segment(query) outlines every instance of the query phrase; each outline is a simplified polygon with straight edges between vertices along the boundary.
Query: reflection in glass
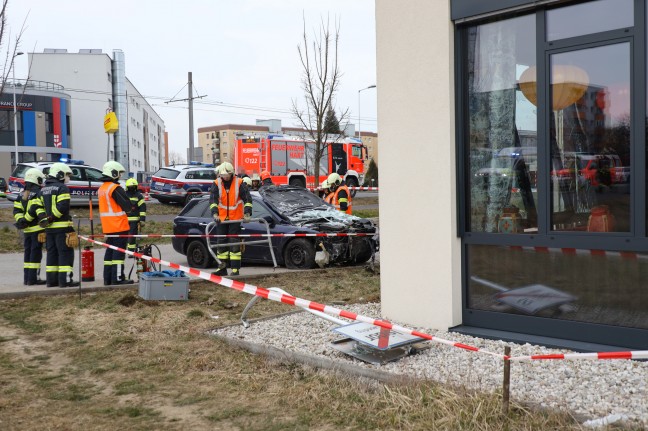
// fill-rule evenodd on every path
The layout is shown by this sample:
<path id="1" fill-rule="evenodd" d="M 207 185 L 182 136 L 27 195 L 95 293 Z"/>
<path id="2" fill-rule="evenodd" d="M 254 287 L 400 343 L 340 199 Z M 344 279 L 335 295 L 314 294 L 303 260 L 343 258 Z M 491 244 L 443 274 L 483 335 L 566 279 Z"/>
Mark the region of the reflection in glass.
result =
<path id="1" fill-rule="evenodd" d="M 468 308 L 482 310 L 627 327 L 648 329 L 648 293 L 643 285 L 648 276 L 648 254 L 606 252 L 598 250 L 560 249 L 536 249 L 531 248 L 470 245 L 468 249 Z"/>
<path id="2" fill-rule="evenodd" d="M 522 233 L 537 231 L 537 196 L 536 183 L 537 161 L 537 116 L 535 106 L 526 99 L 518 87 L 517 81 L 523 71 L 535 64 L 535 15 L 531 15 L 467 28 L 466 33 L 468 47 L 465 62 L 468 73 L 468 125 L 469 129 L 468 182 L 470 193 L 468 229 L 475 232 Z"/>
<path id="3" fill-rule="evenodd" d="M 552 230 L 562 231 L 615 232 L 630 232 L 630 189 L 629 185 L 630 165 L 630 49 L 629 42 L 556 54 L 550 56 L 551 70 L 551 114 L 550 129 L 551 177 L 550 185 L 552 212 L 551 218 Z"/>
<path id="4" fill-rule="evenodd" d="M 550 10 L 547 13 L 547 40 L 550 41 L 596 33 L 612 30 L 633 27 L 634 23 L 633 6 L 634 0 L 597 0 Z"/>

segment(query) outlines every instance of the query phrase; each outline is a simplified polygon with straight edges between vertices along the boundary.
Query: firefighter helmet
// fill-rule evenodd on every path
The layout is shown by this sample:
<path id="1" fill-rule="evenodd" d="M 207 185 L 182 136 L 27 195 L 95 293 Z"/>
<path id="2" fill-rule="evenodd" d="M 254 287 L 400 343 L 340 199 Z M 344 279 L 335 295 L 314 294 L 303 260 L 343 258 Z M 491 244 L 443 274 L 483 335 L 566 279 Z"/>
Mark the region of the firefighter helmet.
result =
<path id="1" fill-rule="evenodd" d="M 267 171 L 262 171 L 260 175 L 261 180 L 263 181 L 270 178 L 271 176 L 269 172 Z"/>
<path id="2" fill-rule="evenodd" d="M 234 172 L 234 168 L 232 164 L 228 162 L 224 162 L 216 168 L 217 174 L 223 175 L 226 174 L 233 174 Z"/>
<path id="3" fill-rule="evenodd" d="M 245 177 L 242 179 L 245 184 L 249 187 L 252 187 L 252 181 L 249 177 Z"/>
<path id="4" fill-rule="evenodd" d="M 125 183 L 126 189 L 132 191 L 132 192 L 136 191 L 138 187 L 138 183 L 136 179 L 134 178 L 128 178 Z"/>
<path id="5" fill-rule="evenodd" d="M 26 171 L 25 176 L 25 182 L 27 182 L 38 185 L 42 185 L 45 178 L 45 176 L 39 169 L 35 168 L 31 168 Z"/>
<path id="6" fill-rule="evenodd" d="M 113 161 L 108 161 L 103 165 L 102 172 L 103 175 L 110 177 L 113 179 L 117 179 L 125 172 L 125 168 L 119 162 Z"/>
<path id="7" fill-rule="evenodd" d="M 339 174 L 338 174 L 334 172 L 329 175 L 327 179 L 328 183 L 331 188 L 336 188 L 341 185 L 342 181 L 342 179 Z"/>
<path id="8" fill-rule="evenodd" d="M 60 181 L 63 181 L 66 175 L 72 175 L 72 171 L 70 167 L 64 163 L 56 162 L 50 167 L 48 175 Z"/>
<path id="9" fill-rule="evenodd" d="M 252 175 L 251 181 L 261 181 L 260 175 L 255 173 L 255 174 Z"/>

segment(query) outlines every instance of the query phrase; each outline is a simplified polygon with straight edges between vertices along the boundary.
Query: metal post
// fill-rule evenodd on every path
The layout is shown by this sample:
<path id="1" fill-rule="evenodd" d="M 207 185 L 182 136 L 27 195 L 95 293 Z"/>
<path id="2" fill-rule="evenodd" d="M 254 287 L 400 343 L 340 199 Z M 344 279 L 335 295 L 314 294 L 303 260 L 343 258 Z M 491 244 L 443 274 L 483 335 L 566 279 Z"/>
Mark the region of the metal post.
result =
<path id="1" fill-rule="evenodd" d="M 373 88 L 377 88 L 375 84 L 362 89 L 358 90 L 358 136 L 361 142 L 362 142 L 361 135 L 361 98 L 360 96 L 362 91 Z"/>
<path id="2" fill-rule="evenodd" d="M 188 153 L 189 158 L 188 163 L 194 160 L 193 153 L 194 146 L 193 125 L 193 108 L 192 85 L 192 72 L 188 72 L 188 100 L 189 122 L 189 155 Z"/>
<path id="3" fill-rule="evenodd" d="M 14 130 L 15 152 L 15 166 L 17 166 L 19 162 L 18 142 L 17 119 L 17 112 L 16 95 L 17 87 L 16 89 L 15 70 L 15 58 L 18 56 L 23 54 L 23 52 L 18 52 L 13 55 L 12 61 L 12 68 L 13 90 L 13 100 L 14 122 Z"/>

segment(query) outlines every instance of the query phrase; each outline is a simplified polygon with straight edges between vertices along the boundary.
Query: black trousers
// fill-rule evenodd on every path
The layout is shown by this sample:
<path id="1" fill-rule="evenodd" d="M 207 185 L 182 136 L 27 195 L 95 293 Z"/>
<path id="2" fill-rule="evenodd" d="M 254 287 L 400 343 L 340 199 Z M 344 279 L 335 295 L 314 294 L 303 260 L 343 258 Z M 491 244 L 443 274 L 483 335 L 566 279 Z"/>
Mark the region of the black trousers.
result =
<path id="1" fill-rule="evenodd" d="M 220 261 L 234 269 L 241 269 L 241 249 L 240 245 L 228 246 L 225 244 L 241 242 L 241 238 L 217 238 L 216 242 L 217 244 L 217 256 Z M 218 223 L 216 230 L 216 235 L 225 235 L 229 234 L 236 235 L 240 234 L 241 230 L 241 223 Z"/>
<path id="2" fill-rule="evenodd" d="M 72 277 L 74 258 L 74 249 L 67 246 L 66 241 L 66 233 L 65 229 L 54 230 L 47 231 L 46 238 L 46 247 L 47 251 L 46 264 L 46 279 L 48 287 L 56 286 L 63 287 L 68 284 L 68 274 L 70 282 Z"/>
<path id="3" fill-rule="evenodd" d="M 120 251 L 114 250 L 110 248 L 106 248 L 104 259 L 104 267 L 103 274 L 104 284 L 107 285 L 116 284 L 124 279 L 123 274 L 123 269 L 125 262 L 125 253 Z M 128 241 L 128 238 L 118 238 L 113 237 L 107 238 L 106 243 L 122 249 L 126 249 Z M 123 232 L 116 232 L 110 234 L 119 235 L 123 235 L 128 234 L 128 230 Z"/>
<path id="4" fill-rule="evenodd" d="M 42 253 L 43 245 L 38 240 L 38 232 L 33 232 L 29 233 L 24 233 L 24 285 L 34 285 L 38 278 L 38 272 L 40 269 L 42 257 Z"/>
<path id="5" fill-rule="evenodd" d="M 129 229 L 130 227 L 128 234 L 132 235 L 136 235 L 139 234 L 139 221 L 129 221 Z M 131 251 L 135 251 L 136 248 L 137 238 L 128 238 L 128 243 L 127 250 Z"/>

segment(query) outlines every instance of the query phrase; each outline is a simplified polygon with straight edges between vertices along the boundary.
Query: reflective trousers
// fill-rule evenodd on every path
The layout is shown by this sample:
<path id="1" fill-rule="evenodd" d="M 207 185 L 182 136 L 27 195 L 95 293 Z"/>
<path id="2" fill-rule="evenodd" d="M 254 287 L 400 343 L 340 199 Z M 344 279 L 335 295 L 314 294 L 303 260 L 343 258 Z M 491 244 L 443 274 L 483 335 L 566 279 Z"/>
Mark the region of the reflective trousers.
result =
<path id="1" fill-rule="evenodd" d="M 74 258 L 74 249 L 67 246 L 66 241 L 66 233 L 64 229 L 58 230 L 48 231 L 46 235 L 46 248 L 47 252 L 46 263 L 46 280 L 49 287 L 54 286 L 65 287 L 72 277 Z"/>
<path id="2" fill-rule="evenodd" d="M 129 226 L 130 228 L 128 234 L 133 235 L 138 235 L 139 233 L 139 221 L 129 221 Z M 135 251 L 136 248 L 137 238 L 128 238 L 128 243 L 127 250 L 131 251 Z"/>
<path id="3" fill-rule="evenodd" d="M 233 269 L 241 269 L 241 249 L 240 245 L 224 246 L 229 243 L 234 243 L 241 242 L 241 238 L 217 238 L 216 242 L 217 244 L 217 256 L 220 261 Z M 218 223 L 216 230 L 216 235 L 222 235 L 231 234 L 238 235 L 241 231 L 241 223 L 227 223 L 229 224 Z"/>
<path id="4" fill-rule="evenodd" d="M 105 285 L 116 284 L 124 279 L 123 273 L 124 273 L 123 269 L 125 262 L 125 253 L 120 251 L 114 250 L 110 248 L 106 248 L 104 259 L 103 279 Z M 116 238 L 112 237 L 106 239 L 106 244 L 121 248 L 126 250 L 128 238 Z M 110 234 L 119 235 L 124 235 L 128 233 L 128 231 L 116 232 Z"/>
<path id="5" fill-rule="evenodd" d="M 34 232 L 30 233 L 24 233 L 24 285 L 34 285 L 38 279 L 38 275 L 41 265 L 43 245 L 38 240 L 38 232 Z"/>

